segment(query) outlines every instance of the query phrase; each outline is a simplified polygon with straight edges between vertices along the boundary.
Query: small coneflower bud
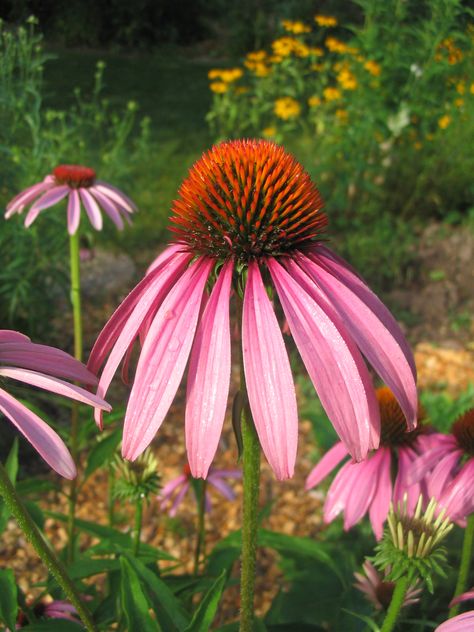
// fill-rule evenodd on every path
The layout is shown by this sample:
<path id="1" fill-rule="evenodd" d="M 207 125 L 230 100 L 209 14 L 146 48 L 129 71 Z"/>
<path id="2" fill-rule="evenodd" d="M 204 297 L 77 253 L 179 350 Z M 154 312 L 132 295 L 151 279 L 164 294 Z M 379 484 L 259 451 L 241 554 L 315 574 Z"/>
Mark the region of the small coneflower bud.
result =
<path id="1" fill-rule="evenodd" d="M 161 488 L 161 476 L 158 471 L 158 462 L 151 450 L 147 450 L 134 462 L 125 461 L 117 457 L 113 464 L 116 476 L 113 494 L 116 499 L 120 499 L 132 501 L 147 500 L 153 495 L 157 494 Z"/>
<path id="2" fill-rule="evenodd" d="M 396 508 L 392 504 L 387 518 L 388 526 L 383 539 L 377 548 L 377 553 L 374 560 L 375 566 L 384 570 L 391 567 L 387 575 L 387 580 L 396 581 L 403 576 L 408 576 L 411 581 L 419 577 L 425 581 L 429 590 L 433 592 L 433 585 L 432 576 L 436 574 L 444 575 L 443 566 L 446 562 L 445 552 L 440 544 L 451 530 L 453 525 L 443 508 L 439 511 L 438 503 L 432 498 L 423 511 L 423 498 L 421 494 L 414 510 L 410 512 L 406 495 Z"/>

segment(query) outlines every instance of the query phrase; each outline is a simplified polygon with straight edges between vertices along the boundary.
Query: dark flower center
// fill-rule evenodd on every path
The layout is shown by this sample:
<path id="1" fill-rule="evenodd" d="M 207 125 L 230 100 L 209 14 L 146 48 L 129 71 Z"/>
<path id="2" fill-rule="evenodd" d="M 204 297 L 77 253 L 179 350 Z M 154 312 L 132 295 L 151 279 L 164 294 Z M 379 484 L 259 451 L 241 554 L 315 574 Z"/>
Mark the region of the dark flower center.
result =
<path id="1" fill-rule="evenodd" d="M 375 594 L 378 601 L 384 609 L 388 609 L 391 602 L 395 586 L 395 582 L 390 582 L 382 581 L 376 586 L 375 590 Z"/>
<path id="2" fill-rule="evenodd" d="M 456 439 L 460 448 L 469 455 L 474 456 L 474 408 L 472 408 L 459 417 L 454 423 L 452 427 L 452 432 Z"/>
<path id="3" fill-rule="evenodd" d="M 406 419 L 396 399 L 388 387 L 380 387 L 376 393 L 380 408 L 381 426 L 381 444 L 388 447 L 409 446 L 413 445 L 419 435 L 427 432 L 428 428 L 422 422 L 424 416 L 424 412 L 420 406 L 418 412 L 418 426 L 412 431 L 407 433 L 407 426 Z"/>
<path id="4" fill-rule="evenodd" d="M 222 143 L 214 147 L 195 163 L 179 190 L 177 199 L 173 204 L 172 229 L 196 253 L 221 258 L 232 256 L 244 262 L 254 257 L 273 256 L 287 252 L 306 241 L 318 239 L 327 223 L 327 218 L 321 210 L 323 204 L 319 192 L 301 165 L 281 147 L 272 142 L 263 140 L 236 140 Z"/>
<path id="5" fill-rule="evenodd" d="M 66 184 L 73 188 L 86 188 L 91 186 L 94 184 L 96 177 L 95 171 L 91 168 L 79 165 L 58 165 L 53 171 L 53 176 L 58 184 Z"/>

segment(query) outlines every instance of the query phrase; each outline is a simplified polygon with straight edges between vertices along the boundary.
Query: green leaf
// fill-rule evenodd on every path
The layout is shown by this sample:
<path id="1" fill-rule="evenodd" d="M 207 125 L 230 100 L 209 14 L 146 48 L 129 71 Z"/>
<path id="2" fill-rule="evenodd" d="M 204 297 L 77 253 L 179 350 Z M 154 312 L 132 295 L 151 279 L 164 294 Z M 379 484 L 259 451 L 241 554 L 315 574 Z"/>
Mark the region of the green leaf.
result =
<path id="1" fill-rule="evenodd" d="M 35 622 L 26 626 L 22 629 L 32 632 L 84 632 L 84 627 L 80 624 L 69 620 L 61 619 L 49 619 L 46 621 Z"/>
<path id="2" fill-rule="evenodd" d="M 18 611 L 17 594 L 17 588 L 14 575 L 12 569 L 0 569 L 0 620 L 3 621 L 10 630 L 15 630 Z"/>
<path id="3" fill-rule="evenodd" d="M 121 567 L 119 559 L 115 558 L 89 558 L 85 557 L 76 561 L 68 566 L 68 573 L 72 579 L 78 580 L 90 577 L 102 573 L 120 570 Z"/>
<path id="4" fill-rule="evenodd" d="M 202 600 L 194 614 L 190 624 L 185 630 L 185 632 L 208 632 L 216 613 L 217 609 L 226 581 L 226 571 L 224 570 L 211 587 Z"/>
<path id="5" fill-rule="evenodd" d="M 34 478 L 30 478 L 19 481 L 16 486 L 16 489 L 20 496 L 24 496 L 32 494 L 42 494 L 51 491 L 56 491 L 59 489 L 58 485 L 51 481 Z"/>
<path id="6" fill-rule="evenodd" d="M 344 609 L 344 611 L 358 619 L 364 622 L 372 631 L 373 632 L 380 632 L 380 628 L 372 618 L 346 609 Z"/>
<path id="7" fill-rule="evenodd" d="M 95 471 L 102 466 L 108 464 L 113 458 L 121 438 L 122 430 L 118 428 L 96 443 L 90 452 L 84 475 L 84 479 L 87 479 Z"/>
<path id="8" fill-rule="evenodd" d="M 44 515 L 42 510 L 37 503 L 30 500 L 24 500 L 24 504 L 28 512 L 33 520 L 40 530 L 44 530 Z"/>
<path id="9" fill-rule="evenodd" d="M 18 438 L 15 437 L 12 447 L 5 463 L 5 468 L 12 483 L 15 487 L 18 470 Z M 10 513 L 2 498 L 0 496 L 0 534 L 4 531 L 5 528 L 10 515 Z"/>
<path id="10" fill-rule="evenodd" d="M 122 610 L 125 616 L 127 623 L 128 631 L 153 632 L 159 632 L 160 628 L 157 622 L 151 616 L 149 610 L 150 606 L 144 593 L 138 577 L 134 569 L 126 558 L 122 557 L 120 560 L 121 568 L 121 596 Z"/>
<path id="11" fill-rule="evenodd" d="M 173 593 L 163 580 L 159 577 L 149 568 L 133 556 L 127 555 L 127 559 L 146 588 L 148 596 L 152 604 L 155 611 L 160 613 L 158 620 L 164 632 L 184 631 L 189 624 L 189 616 Z"/>

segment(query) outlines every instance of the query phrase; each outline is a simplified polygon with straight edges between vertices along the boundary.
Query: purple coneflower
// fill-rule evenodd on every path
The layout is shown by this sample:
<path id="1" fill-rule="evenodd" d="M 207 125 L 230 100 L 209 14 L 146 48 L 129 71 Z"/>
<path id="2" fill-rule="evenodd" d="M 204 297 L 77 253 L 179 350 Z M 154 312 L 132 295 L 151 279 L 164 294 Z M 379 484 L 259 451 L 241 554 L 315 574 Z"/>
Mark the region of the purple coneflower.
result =
<path id="1" fill-rule="evenodd" d="M 122 449 L 123 457 L 133 460 L 150 444 L 170 407 L 189 359 L 185 421 L 188 458 L 193 476 L 205 478 L 217 448 L 228 399 L 231 363 L 229 308 L 232 287 L 243 299 L 241 334 L 244 370 L 250 408 L 263 451 L 279 480 L 293 476 L 298 434 L 296 397 L 289 359 L 269 292 L 278 298 L 294 340 L 323 405 L 346 448 L 358 462 L 379 442 L 380 421 L 374 388 L 361 351 L 396 394 L 411 429 L 415 426 L 417 403 L 414 360 L 401 331 L 391 314 L 349 265 L 320 242 L 327 222 L 319 193 L 302 166 L 280 146 L 265 140 L 238 140 L 216 145 L 193 166 L 180 188 L 171 219 L 178 238 L 151 266 L 146 276 L 118 308 L 100 334 L 88 363 L 94 373 L 105 363 L 99 383 L 99 394 L 104 395 L 121 361 L 139 336 L 142 348 L 126 413 Z"/>
<path id="2" fill-rule="evenodd" d="M 431 446 L 414 463 L 410 479 L 415 482 L 425 477 L 429 496 L 436 498 L 440 507 L 444 507 L 452 520 L 464 526 L 466 517 L 474 512 L 474 407 L 463 414 L 453 423 L 450 434 L 446 435 L 439 433 L 433 435 L 434 440 Z"/>
<path id="3" fill-rule="evenodd" d="M 359 522 L 368 511 L 373 531 L 378 540 L 382 537 L 384 523 L 387 517 L 391 500 L 396 505 L 407 495 L 409 510 L 414 509 L 420 495 L 424 490 L 422 482 L 408 484 L 410 468 L 420 453 L 432 444 L 436 435 L 428 433 L 429 428 L 422 424 L 423 412 L 419 411 L 417 428 L 411 432 L 407 432 L 404 415 L 392 392 L 386 387 L 381 387 L 375 391 L 380 409 L 381 429 L 380 448 L 358 464 L 351 460 L 345 463 L 334 479 L 329 489 L 324 507 L 324 520 L 331 523 L 342 511 L 344 515 L 344 527 L 346 531 Z M 310 473 L 306 482 L 306 489 L 310 489 L 318 484 L 344 459 L 349 456 L 347 449 L 343 443 L 339 442 L 328 451 Z M 394 481 L 391 480 L 395 464 L 397 473 Z"/>
<path id="4" fill-rule="evenodd" d="M 171 504 L 168 512 L 171 518 L 175 516 L 179 507 L 191 485 L 191 471 L 190 467 L 187 463 L 183 469 L 183 473 L 170 481 L 164 486 L 158 498 L 162 510 Z M 240 470 L 231 470 L 219 469 L 211 467 L 208 472 L 207 481 L 210 484 L 226 498 L 229 500 L 235 500 L 235 493 L 226 481 L 229 479 L 242 479 L 242 474 Z M 205 511 L 209 512 L 212 506 L 210 493 L 206 490 L 205 495 Z"/>
<path id="5" fill-rule="evenodd" d="M 472 610 L 453 617 L 444 622 L 435 629 L 435 632 L 472 632 L 474 629 L 474 610 Z M 450 607 L 465 601 L 474 599 L 474 588 L 472 590 L 457 596 L 450 603 Z"/>
<path id="6" fill-rule="evenodd" d="M 384 580 L 382 575 L 376 569 L 370 561 L 366 560 L 363 565 L 363 569 L 364 573 L 355 572 L 354 575 L 357 581 L 354 585 L 357 589 L 365 595 L 368 600 L 372 603 L 376 610 L 387 610 L 391 602 L 396 583 Z M 415 579 L 415 583 L 408 589 L 404 599 L 402 607 L 406 607 L 415 603 L 419 602 L 422 589 L 418 587 L 419 581 Z M 386 574 L 390 571 L 387 570 Z"/>
<path id="7" fill-rule="evenodd" d="M 123 218 L 129 221 L 129 215 L 136 211 L 136 207 L 128 197 L 110 184 L 97 180 L 95 171 L 88 167 L 77 165 L 60 165 L 54 169 L 52 174 L 45 177 L 43 181 L 28 188 L 15 197 L 7 206 L 5 218 L 9 219 L 13 214 L 21 212 L 34 201 L 25 219 L 25 226 L 29 227 L 41 212 L 68 197 L 67 216 L 68 231 L 70 235 L 76 234 L 80 220 L 81 202 L 84 207 L 92 225 L 97 231 L 102 229 L 102 218 L 101 209 L 108 215 L 118 228 L 122 229 L 124 225 Z"/>
<path id="8" fill-rule="evenodd" d="M 54 600 L 50 602 L 40 601 L 32 608 L 34 615 L 36 619 L 64 619 L 79 622 L 78 615 L 76 608 L 66 601 L 62 600 Z M 25 627 L 29 627 L 30 622 L 27 617 L 23 612 L 20 612 L 17 620 L 16 629 L 21 629 Z"/>
<path id="9" fill-rule="evenodd" d="M 0 330 L 0 383 L 5 378 L 14 379 L 95 407 L 109 411 L 110 407 L 105 401 L 76 385 L 68 383 L 65 379 L 90 385 L 96 384 L 97 379 L 82 364 L 66 353 L 53 347 L 32 343 L 29 338 L 19 332 L 8 330 Z M 76 476 L 76 468 L 69 452 L 59 435 L 31 410 L 0 387 L 0 412 L 6 416 L 33 446 L 45 461 L 57 472 L 64 477 L 71 479 Z"/>

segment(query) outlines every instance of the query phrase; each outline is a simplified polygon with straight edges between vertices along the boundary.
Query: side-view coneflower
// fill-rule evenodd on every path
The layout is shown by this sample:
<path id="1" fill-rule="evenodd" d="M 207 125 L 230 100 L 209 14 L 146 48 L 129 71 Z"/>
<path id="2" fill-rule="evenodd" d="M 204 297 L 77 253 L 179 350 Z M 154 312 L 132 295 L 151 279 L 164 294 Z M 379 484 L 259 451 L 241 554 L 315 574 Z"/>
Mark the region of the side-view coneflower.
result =
<path id="1" fill-rule="evenodd" d="M 379 412 L 375 392 L 362 353 L 394 393 L 412 430 L 416 424 L 417 401 L 414 360 L 401 330 L 387 309 L 348 264 L 322 243 L 326 222 L 319 192 L 301 165 L 282 147 L 266 140 L 237 140 L 216 145 L 195 163 L 179 190 L 171 219 L 177 238 L 151 266 L 146 276 L 117 309 L 97 339 L 87 366 L 94 372 L 100 372 L 99 393 L 103 396 L 124 356 L 127 364 L 134 341 L 139 337 L 142 347 L 126 413 L 122 449 L 123 456 L 132 461 L 150 444 L 170 407 L 189 360 L 185 423 L 188 458 L 193 477 L 206 477 L 220 438 L 228 396 L 231 364 L 230 299 L 234 289 L 241 332 L 244 376 L 250 409 L 261 446 L 278 479 L 285 479 L 293 475 L 298 435 L 295 391 L 288 355 L 273 304 L 278 299 L 293 338 L 322 403 L 348 452 L 358 461 L 379 444 L 380 429 Z"/>
<path id="2" fill-rule="evenodd" d="M 386 580 L 386 576 L 390 571 L 388 568 L 384 574 L 379 573 L 370 561 L 366 560 L 363 564 L 363 573 L 355 572 L 354 574 L 356 581 L 354 585 L 359 591 L 363 593 L 369 602 L 379 611 L 388 609 L 392 599 L 396 583 Z M 422 590 L 419 586 L 419 582 L 415 580 L 415 583 L 408 589 L 403 601 L 402 607 L 406 607 L 420 601 L 420 597 Z"/>
<path id="3" fill-rule="evenodd" d="M 407 433 L 405 419 L 401 407 L 388 387 L 380 387 L 375 391 L 380 409 L 381 431 L 380 447 L 361 462 L 355 464 L 351 458 L 343 465 L 330 485 L 324 506 L 324 520 L 328 523 L 336 519 L 340 513 L 344 513 L 344 528 L 348 530 L 361 520 L 367 512 L 376 538 L 381 539 L 391 501 L 397 505 L 407 495 L 409 508 L 414 509 L 421 492 L 426 494 L 423 481 L 413 483 L 408 481 L 411 466 L 415 460 L 433 441 L 429 426 L 423 423 L 424 411 L 419 407 L 417 428 Z M 306 489 L 311 489 L 320 483 L 333 469 L 350 456 L 343 442 L 338 442 L 326 453 L 313 469 L 306 480 Z"/>
<path id="4" fill-rule="evenodd" d="M 75 234 L 79 226 L 81 210 L 81 203 L 84 208 L 92 226 L 97 230 L 101 230 L 103 225 L 101 209 L 105 212 L 120 230 L 124 225 L 124 217 L 128 222 L 131 214 L 137 210 L 135 205 L 126 195 L 110 184 L 96 179 L 96 173 L 93 169 L 80 165 L 58 165 L 51 174 L 46 176 L 43 181 L 27 188 L 10 201 L 6 208 L 5 219 L 10 218 L 13 214 L 21 213 L 31 204 L 25 219 L 25 226 L 29 227 L 35 220 L 41 212 L 55 205 L 65 198 L 68 198 L 67 213 L 67 223 L 69 235 Z"/>
<path id="5" fill-rule="evenodd" d="M 70 384 L 66 380 L 83 383 L 87 385 L 94 385 L 97 381 L 96 377 L 83 365 L 68 354 L 53 347 L 33 343 L 28 337 L 18 332 L 9 330 L 0 330 L 0 385 L 7 378 L 25 383 L 101 409 L 109 411 L 111 407 L 101 398 L 74 384 Z M 63 477 L 71 479 L 76 475 L 76 468 L 70 453 L 59 435 L 36 414 L 2 388 L 0 388 L 0 413 L 4 414 L 25 437 L 48 464 Z"/>
<path id="6" fill-rule="evenodd" d="M 474 610 L 471 610 L 450 618 L 438 626 L 435 630 L 435 632 L 472 632 L 474 629 Z M 474 589 L 473 589 L 454 598 L 450 603 L 450 607 L 465 601 L 474 599 Z"/>

